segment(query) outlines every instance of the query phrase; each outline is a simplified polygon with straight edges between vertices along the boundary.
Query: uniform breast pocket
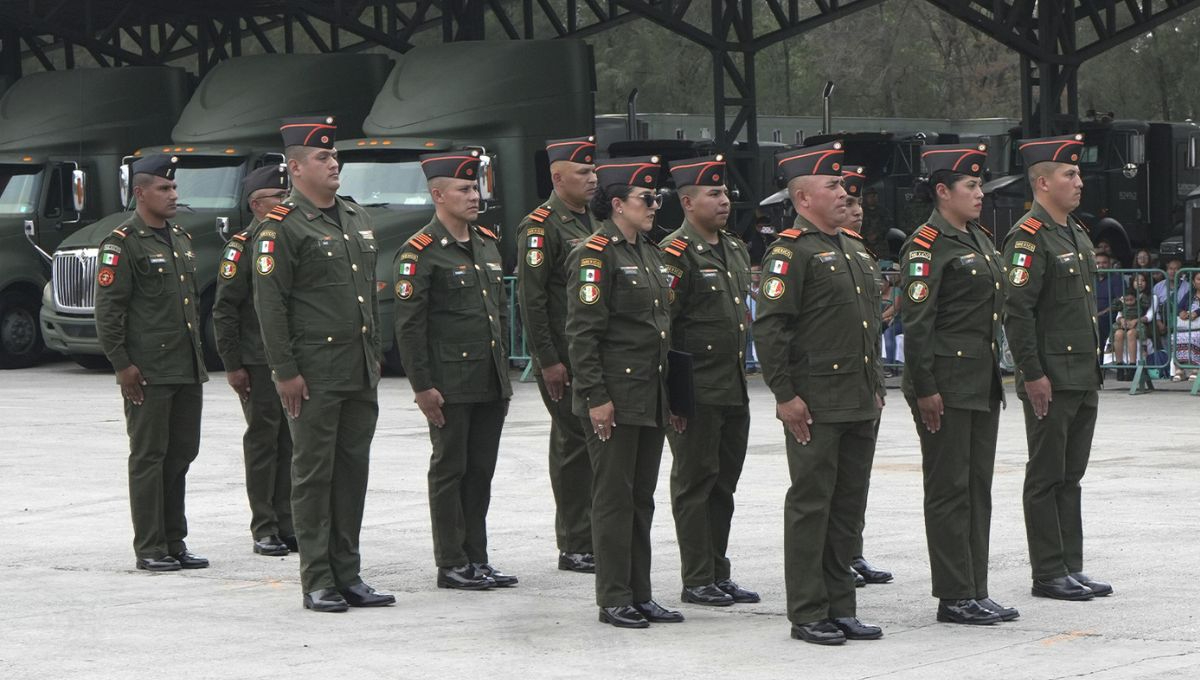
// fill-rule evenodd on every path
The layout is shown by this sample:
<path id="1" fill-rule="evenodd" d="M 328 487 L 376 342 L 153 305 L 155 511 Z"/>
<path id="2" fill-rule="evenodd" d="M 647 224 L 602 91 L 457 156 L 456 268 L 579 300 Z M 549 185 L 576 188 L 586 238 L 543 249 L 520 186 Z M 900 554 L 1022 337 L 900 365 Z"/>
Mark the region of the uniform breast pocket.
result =
<path id="1" fill-rule="evenodd" d="M 1080 262 L 1075 256 L 1066 259 L 1056 258 L 1053 262 L 1054 289 L 1056 299 L 1062 301 L 1078 299 L 1083 297 L 1085 291 L 1083 277 L 1084 270 Z"/>
<path id="2" fill-rule="evenodd" d="M 456 269 L 444 273 L 442 279 L 442 285 L 446 293 L 446 300 L 447 308 L 453 310 L 470 309 L 479 306 L 480 293 L 475 272 L 464 269 Z"/>
<path id="3" fill-rule="evenodd" d="M 855 291 L 855 284 L 846 264 L 842 261 L 834 260 L 826 262 L 814 259 L 810 266 L 809 275 L 811 279 L 809 286 L 812 295 L 805 295 L 809 305 L 815 308 L 845 304 L 853 302 Z"/>
<path id="4" fill-rule="evenodd" d="M 648 278 L 649 274 L 640 271 L 631 273 L 623 272 L 615 274 L 615 280 L 614 301 L 617 308 L 623 311 L 646 311 L 652 306 L 652 295 Z"/>
<path id="5" fill-rule="evenodd" d="M 317 287 L 345 285 L 345 272 L 349 270 L 345 245 L 337 239 L 328 238 L 308 241 L 302 250 L 301 263 L 301 273 L 305 274 L 310 286 Z"/>
<path id="6" fill-rule="evenodd" d="M 357 244 L 365 265 L 365 273 L 370 279 L 375 276 L 377 261 L 377 245 L 374 239 L 367 239 L 360 235 L 357 238 Z"/>
<path id="7" fill-rule="evenodd" d="M 163 296 L 176 291 L 174 270 L 169 265 L 165 257 L 159 256 L 152 256 L 136 261 L 137 272 L 135 278 L 136 285 L 140 293 L 149 297 Z"/>

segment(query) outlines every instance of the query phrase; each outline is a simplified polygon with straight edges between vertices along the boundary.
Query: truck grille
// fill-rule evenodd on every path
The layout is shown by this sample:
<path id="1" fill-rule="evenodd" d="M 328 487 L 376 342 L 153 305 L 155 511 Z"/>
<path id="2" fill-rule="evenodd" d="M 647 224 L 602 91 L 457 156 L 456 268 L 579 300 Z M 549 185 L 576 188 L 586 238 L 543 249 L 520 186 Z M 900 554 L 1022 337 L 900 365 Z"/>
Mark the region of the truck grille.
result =
<path id="1" fill-rule="evenodd" d="M 94 309 L 98 250 L 94 248 L 56 252 L 53 263 L 52 282 L 54 302 L 59 311 L 73 313 L 92 313 Z"/>

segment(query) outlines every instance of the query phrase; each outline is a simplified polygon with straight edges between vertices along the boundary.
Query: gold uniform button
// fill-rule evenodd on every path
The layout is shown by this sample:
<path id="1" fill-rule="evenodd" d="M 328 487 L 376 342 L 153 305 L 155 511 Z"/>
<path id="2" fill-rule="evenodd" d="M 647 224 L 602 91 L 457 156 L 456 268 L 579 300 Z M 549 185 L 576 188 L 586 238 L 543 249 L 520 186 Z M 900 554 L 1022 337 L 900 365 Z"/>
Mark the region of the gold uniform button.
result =
<path id="1" fill-rule="evenodd" d="M 743 358 L 744 354 L 743 350 L 738 352 L 738 357 L 739 359 Z"/>
<path id="2" fill-rule="evenodd" d="M 864 363 L 869 363 L 869 357 L 865 355 L 864 356 Z"/>
<path id="3" fill-rule="evenodd" d="M 332 257 L 334 253 L 327 251 L 327 255 L 328 257 Z"/>
<path id="4" fill-rule="evenodd" d="M 998 320 L 998 315 L 997 313 L 993 313 L 993 319 L 994 321 Z"/>
<path id="5" fill-rule="evenodd" d="M 349 240 L 349 236 L 347 234 L 343 234 L 344 240 Z"/>
<path id="6" fill-rule="evenodd" d="M 191 322 L 189 322 L 188 321 L 187 326 L 189 330 L 193 327 Z"/>
<path id="7" fill-rule="evenodd" d="M 368 330 L 368 327 L 364 325 L 364 326 L 361 327 L 361 332 L 364 334 L 366 334 Z"/>
<path id="8" fill-rule="evenodd" d="M 744 331 L 745 329 L 745 325 L 743 324 L 739 324 L 739 329 L 740 331 Z"/>
<path id="9" fill-rule="evenodd" d="M 1091 292 L 1091 289 L 1090 284 L 1085 284 L 1085 289 L 1087 292 Z"/>
<path id="10" fill-rule="evenodd" d="M 662 373 L 663 368 L 661 364 L 659 365 L 658 365 L 657 369 L 659 373 Z"/>
<path id="11" fill-rule="evenodd" d="M 868 323 L 865 319 L 862 323 L 862 324 L 864 328 L 868 328 Z"/>
<path id="12" fill-rule="evenodd" d="M 850 259 L 850 256 L 848 254 L 844 254 L 845 259 L 848 260 Z"/>
<path id="13" fill-rule="evenodd" d="M 159 266 L 158 271 L 159 273 L 163 273 L 165 271 L 164 268 L 160 267 Z"/>
<path id="14" fill-rule="evenodd" d="M 1000 288 L 1000 283 L 998 282 L 995 283 L 995 287 L 998 291 Z"/>
<path id="15" fill-rule="evenodd" d="M 1072 351 L 1072 346 L 1070 345 L 1069 344 L 1066 348 L 1068 352 Z"/>
<path id="16" fill-rule="evenodd" d="M 326 341 L 331 343 L 333 341 L 333 337 L 332 336 L 328 336 Z"/>
<path id="17" fill-rule="evenodd" d="M 1073 273 L 1072 274 L 1075 272 L 1074 268 L 1069 268 L 1069 273 Z"/>
<path id="18" fill-rule="evenodd" d="M 707 349 L 708 351 L 712 351 L 713 348 L 712 345 L 707 345 Z"/>
<path id="19" fill-rule="evenodd" d="M 364 298 L 361 295 L 357 297 L 357 299 L 360 303 L 364 302 Z"/>
<path id="20" fill-rule="evenodd" d="M 833 364 L 832 367 L 833 370 L 837 370 L 839 367 L 839 365 L 837 364 Z"/>
<path id="21" fill-rule="evenodd" d="M 181 274 L 179 278 L 180 278 L 180 281 L 184 281 L 185 276 Z M 161 269 L 160 270 L 161 272 Z"/>
<path id="22" fill-rule="evenodd" d="M 488 314 L 489 322 L 495 321 L 493 315 Z"/>
<path id="23" fill-rule="evenodd" d="M 468 357 L 468 352 L 463 352 L 461 356 L 465 358 Z"/>
<path id="24" fill-rule="evenodd" d="M 991 262 L 991 259 L 989 255 L 985 255 L 985 261 Z"/>
<path id="25" fill-rule="evenodd" d="M 175 258 L 179 258 L 179 254 L 177 251 L 173 251 L 173 254 Z"/>
<path id="26" fill-rule="evenodd" d="M 715 291 L 718 289 L 714 286 L 711 286 L 711 290 Z"/>
<path id="27" fill-rule="evenodd" d="M 481 268 L 478 264 L 477 264 L 475 264 L 474 267 L 477 271 L 482 269 Z"/>
<path id="28" fill-rule="evenodd" d="M 488 291 L 484 290 L 485 291 L 482 291 L 483 296 L 488 296 Z"/>
<path id="29" fill-rule="evenodd" d="M 352 264 L 352 270 L 357 272 L 358 268 L 356 264 Z"/>
<path id="30" fill-rule="evenodd" d="M 495 347 L 496 343 L 495 340 L 492 340 L 491 342 L 491 346 L 494 347 Z"/>
<path id="31" fill-rule="evenodd" d="M 631 374 L 631 368 L 626 368 L 625 371 L 626 374 Z"/>
<path id="32" fill-rule="evenodd" d="M 654 306 L 658 307 L 660 303 L 658 299 L 655 299 L 654 302 Z"/>
<path id="33" fill-rule="evenodd" d="M 734 300 L 735 304 L 740 304 L 740 297 L 736 296 L 735 295 Z"/>
<path id="34" fill-rule="evenodd" d="M 862 292 L 862 290 L 860 286 L 856 286 L 856 293 L 861 294 Z"/>
<path id="35" fill-rule="evenodd" d="M 188 305 L 190 301 L 189 300 L 189 299 L 185 297 L 183 301 L 184 305 Z"/>
<path id="36" fill-rule="evenodd" d="M 977 270 L 973 269 L 972 268 L 971 273 L 972 275 L 976 275 L 977 274 Z"/>
<path id="37" fill-rule="evenodd" d="M 831 271 L 836 271 L 836 267 L 833 265 L 831 265 L 830 268 Z"/>
<path id="38" fill-rule="evenodd" d="M 957 351 L 955 356 L 962 357 L 962 351 Z"/>

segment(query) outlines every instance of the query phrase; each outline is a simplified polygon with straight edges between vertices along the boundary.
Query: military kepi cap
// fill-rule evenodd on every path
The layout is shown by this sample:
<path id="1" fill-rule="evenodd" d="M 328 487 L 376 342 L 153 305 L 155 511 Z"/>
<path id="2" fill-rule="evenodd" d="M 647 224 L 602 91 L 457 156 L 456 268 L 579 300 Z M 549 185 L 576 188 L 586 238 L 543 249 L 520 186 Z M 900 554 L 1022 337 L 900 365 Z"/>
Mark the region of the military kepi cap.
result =
<path id="1" fill-rule="evenodd" d="M 148 174 L 168 179 L 173 180 L 179 157 L 160 154 L 156 154 L 135 160 L 131 165 L 130 175 L 143 174 Z"/>
<path id="2" fill-rule="evenodd" d="M 841 141 L 834 141 L 821 145 L 787 150 L 777 153 L 775 157 L 777 174 L 785 183 L 796 177 L 815 175 L 841 175 L 844 151 Z"/>
<path id="3" fill-rule="evenodd" d="M 425 154 L 420 156 L 421 167 L 427 180 L 439 177 L 445 177 L 457 179 L 477 180 L 480 162 L 480 152 L 475 149 Z"/>
<path id="4" fill-rule="evenodd" d="M 726 164 L 724 155 L 718 154 L 712 156 L 674 161 L 669 164 L 671 176 L 677 188 L 691 185 L 706 186 L 724 186 L 726 178 Z"/>
<path id="5" fill-rule="evenodd" d="M 590 136 L 547 141 L 546 148 L 549 164 L 558 161 L 566 161 L 584 164 L 594 164 L 596 146 L 594 136 Z"/>
<path id="6" fill-rule="evenodd" d="M 636 157 L 611 158 L 596 166 L 595 170 L 597 175 L 598 185 L 602 188 L 621 185 L 656 189 L 661 169 L 659 156 Z"/>
<path id="7" fill-rule="evenodd" d="M 852 197 L 858 198 L 862 196 L 863 191 L 866 180 L 865 168 L 861 166 L 856 166 L 852 167 L 843 167 L 842 174 L 843 186 L 848 195 Z"/>
<path id="8" fill-rule="evenodd" d="M 984 171 L 987 157 L 987 144 L 980 143 L 967 145 L 959 144 L 925 146 L 921 153 L 922 161 L 928 174 L 932 176 L 935 172 L 944 171 L 980 177 Z"/>
<path id="9" fill-rule="evenodd" d="M 1056 162 L 1072 164 L 1078 164 L 1083 145 L 1083 135 L 1077 133 L 1067 135 L 1036 139 L 1018 140 L 1018 147 L 1027 169 L 1040 162 Z"/>
<path id="10" fill-rule="evenodd" d="M 247 197 L 256 191 L 266 189 L 288 189 L 288 176 L 285 165 L 280 164 L 261 167 L 247 174 L 242 183 L 243 195 Z"/>
<path id="11" fill-rule="evenodd" d="M 332 149 L 336 140 L 336 124 L 333 116 L 317 116 L 315 117 L 298 117 L 283 119 L 280 129 L 284 147 L 297 146 L 303 146 Z"/>

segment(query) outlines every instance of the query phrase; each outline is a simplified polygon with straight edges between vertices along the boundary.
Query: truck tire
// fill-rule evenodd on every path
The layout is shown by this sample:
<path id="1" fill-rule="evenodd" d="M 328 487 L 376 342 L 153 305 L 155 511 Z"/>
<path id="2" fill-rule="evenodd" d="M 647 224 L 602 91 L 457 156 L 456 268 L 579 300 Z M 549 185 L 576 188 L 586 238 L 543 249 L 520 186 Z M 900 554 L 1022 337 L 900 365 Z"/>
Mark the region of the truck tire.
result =
<path id="1" fill-rule="evenodd" d="M 44 350 L 44 344 L 39 323 L 39 300 L 18 290 L 10 290 L 0 294 L 0 369 L 26 368 L 33 365 Z"/>
<path id="2" fill-rule="evenodd" d="M 76 364 L 85 369 L 99 371 L 113 371 L 112 366 L 106 356 L 102 355 L 93 355 L 73 354 L 69 356 Z"/>

